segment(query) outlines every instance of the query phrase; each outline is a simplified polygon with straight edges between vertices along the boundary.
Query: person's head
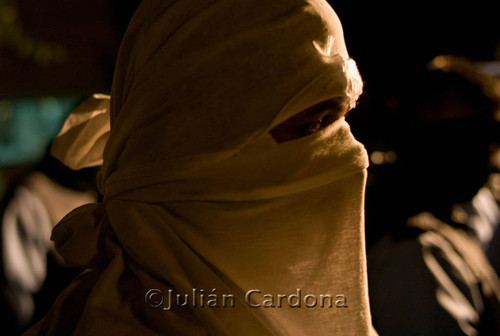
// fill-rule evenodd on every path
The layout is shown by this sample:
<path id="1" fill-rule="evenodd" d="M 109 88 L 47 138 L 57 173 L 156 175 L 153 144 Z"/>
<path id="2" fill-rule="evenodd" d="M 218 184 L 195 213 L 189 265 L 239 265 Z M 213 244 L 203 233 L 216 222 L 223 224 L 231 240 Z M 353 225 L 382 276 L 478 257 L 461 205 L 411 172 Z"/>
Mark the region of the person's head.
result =
<path id="1" fill-rule="evenodd" d="M 383 186 L 386 182 L 391 193 L 388 197 L 390 203 L 401 202 L 406 215 L 423 211 L 448 212 L 451 205 L 469 200 L 485 182 L 489 173 L 490 144 L 498 140 L 498 123 L 495 118 L 500 110 L 500 95 L 494 91 L 498 86 L 498 81 L 493 77 L 487 75 L 473 62 L 465 58 L 443 54 L 433 59 L 424 70 L 401 85 L 402 91 L 397 98 L 392 127 L 399 129 L 397 139 L 392 146 L 397 156 L 397 162 L 393 165 L 395 169 L 389 179 L 379 181 Z"/>
<path id="2" fill-rule="evenodd" d="M 111 136 L 104 154 L 104 162 L 101 176 L 105 178 L 117 169 L 156 162 L 171 162 L 172 176 L 187 169 L 202 169 L 201 165 L 194 167 L 192 161 L 203 155 L 205 164 L 209 165 L 234 156 L 243 148 L 260 137 L 271 136 L 278 144 L 315 133 L 343 116 L 355 103 L 362 90 L 363 85 L 355 64 L 348 56 L 340 20 L 327 2 L 322 0 L 268 1 L 243 1 L 235 5 L 232 1 L 189 3 L 174 3 L 149 0 L 142 3 L 133 17 L 125 35 L 118 58 L 111 101 Z M 162 134 L 163 141 L 156 141 L 157 134 Z"/>

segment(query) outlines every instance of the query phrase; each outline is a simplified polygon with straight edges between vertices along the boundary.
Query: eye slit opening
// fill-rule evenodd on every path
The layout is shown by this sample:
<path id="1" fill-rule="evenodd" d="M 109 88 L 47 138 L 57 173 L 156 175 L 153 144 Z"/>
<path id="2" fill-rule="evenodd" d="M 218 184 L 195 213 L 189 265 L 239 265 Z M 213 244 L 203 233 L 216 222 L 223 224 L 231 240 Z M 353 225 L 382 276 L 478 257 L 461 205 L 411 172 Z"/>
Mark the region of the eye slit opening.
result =
<path id="1" fill-rule="evenodd" d="M 326 127 L 346 114 L 349 109 L 348 99 L 345 97 L 338 97 L 321 102 L 310 107 L 289 118 L 273 128 L 269 131 L 270 135 L 274 138 L 277 143 L 281 143 L 303 137 L 314 133 Z"/>

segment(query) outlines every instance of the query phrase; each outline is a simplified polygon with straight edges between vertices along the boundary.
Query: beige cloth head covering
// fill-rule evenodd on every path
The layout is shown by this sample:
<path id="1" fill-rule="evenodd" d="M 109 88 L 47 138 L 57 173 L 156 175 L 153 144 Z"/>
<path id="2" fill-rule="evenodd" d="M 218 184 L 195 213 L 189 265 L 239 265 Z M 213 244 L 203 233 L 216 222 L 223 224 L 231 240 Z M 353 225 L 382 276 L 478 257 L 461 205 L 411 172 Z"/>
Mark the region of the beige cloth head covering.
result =
<path id="1" fill-rule="evenodd" d="M 100 206 L 90 205 L 74 210 L 55 228 L 53 235 L 58 251 L 68 263 L 92 268 L 63 294 L 41 328 L 46 333 L 61 331 L 61 306 L 75 300 L 75 293 L 84 293 L 75 325 L 64 327 L 79 335 L 111 334 L 238 335 L 369 335 L 371 328 L 367 291 L 363 222 L 363 198 L 367 161 L 365 150 L 353 137 L 343 117 L 318 133 L 278 145 L 268 133 L 271 128 L 308 107 L 330 98 L 347 97 L 353 106 L 361 91 L 362 84 L 354 62 L 348 58 L 339 19 L 326 2 L 321 0 L 162 1 L 144 0 L 134 16 L 122 44 L 118 59 L 111 98 L 111 133 L 101 130 L 94 139 L 107 139 L 99 181 L 105 202 Z M 145 304 L 144 295 L 153 288 L 162 290 L 166 302 L 169 289 L 177 293 L 193 293 L 193 289 L 235 295 L 235 308 L 175 307 L 167 311 Z M 303 300 L 305 295 L 343 295 L 347 302 L 343 308 L 306 308 L 304 300 L 301 307 L 253 308 L 244 298 L 250 289 L 259 289 L 251 299 L 252 304 L 262 303 L 264 294 L 297 294 L 299 288 Z M 56 154 L 70 166 L 86 166 L 85 157 L 96 158 L 90 151 L 103 151 L 100 143 L 88 144 L 83 154 L 69 144 L 68 136 L 59 146 Z M 79 163 L 71 162 L 73 157 L 80 158 Z"/>

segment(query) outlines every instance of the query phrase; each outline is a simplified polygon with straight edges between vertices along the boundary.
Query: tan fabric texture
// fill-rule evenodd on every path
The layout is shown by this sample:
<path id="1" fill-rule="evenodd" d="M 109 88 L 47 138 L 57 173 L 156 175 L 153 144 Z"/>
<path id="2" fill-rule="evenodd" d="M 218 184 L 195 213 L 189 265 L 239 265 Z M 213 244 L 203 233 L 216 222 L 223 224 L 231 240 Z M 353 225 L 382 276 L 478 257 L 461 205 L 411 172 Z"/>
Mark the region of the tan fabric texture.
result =
<path id="1" fill-rule="evenodd" d="M 109 109 L 110 111 L 110 96 L 101 94 L 94 94 L 93 96 L 82 103 L 69 115 L 55 140 L 53 142 L 51 148 L 51 154 L 72 169 L 76 170 L 88 167 L 101 166 L 103 161 L 103 151 L 108 139 L 110 130 Z"/>
<path id="2" fill-rule="evenodd" d="M 331 98 L 348 97 L 353 105 L 361 91 L 361 81 L 354 62 L 347 55 L 340 21 L 328 4 L 322 0 L 160 1 L 144 0 L 132 19 L 119 52 L 109 112 L 111 132 L 98 128 L 107 138 L 99 180 L 104 203 L 86 205 L 71 212 L 55 228 L 52 236 L 58 251 L 68 264 L 88 268 L 59 298 L 47 318 L 31 331 L 43 334 L 114 335 L 370 335 L 371 329 L 366 276 L 363 212 L 367 157 L 364 147 L 354 139 L 343 117 L 318 133 L 277 145 L 268 132 L 271 128 L 308 107 Z M 72 146 L 68 137 L 59 148 L 63 159 L 79 158 L 78 167 L 86 166 L 85 156 L 95 163 L 100 146 Z M 188 308 L 169 302 L 168 291 L 189 296 Z M 333 306 L 320 307 L 321 294 L 333 297 Z M 222 307 L 223 294 L 234 296 L 234 304 Z M 218 294 L 218 307 L 209 306 L 209 294 Z M 80 130 L 89 130 L 91 118 L 79 124 Z M 264 300 L 272 297 L 274 307 L 265 307 Z M 64 142 L 71 154 L 64 152 Z"/>

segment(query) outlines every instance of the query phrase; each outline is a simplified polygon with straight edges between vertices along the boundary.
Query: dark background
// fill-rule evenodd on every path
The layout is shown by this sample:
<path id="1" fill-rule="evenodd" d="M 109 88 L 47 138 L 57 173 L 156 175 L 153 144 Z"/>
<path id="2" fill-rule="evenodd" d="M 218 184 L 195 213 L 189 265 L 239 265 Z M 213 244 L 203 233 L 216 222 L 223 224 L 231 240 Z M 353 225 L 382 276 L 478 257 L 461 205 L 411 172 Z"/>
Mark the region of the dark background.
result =
<path id="1" fill-rule="evenodd" d="M 500 42 L 500 20 L 497 1 L 481 1 L 448 3 L 440 1 L 427 1 L 393 3 L 373 2 L 362 3 L 350 1 L 330 1 L 342 21 L 348 49 L 352 57 L 357 60 L 361 73 L 369 84 L 376 82 L 383 84 L 406 74 L 438 54 L 456 54 L 480 61 L 489 61 L 499 57 L 498 43 Z"/>
<path id="2" fill-rule="evenodd" d="M 498 1 L 447 2 L 426 0 L 417 2 L 401 2 L 397 3 L 346 1 L 330 1 L 342 21 L 347 45 L 351 55 L 357 62 L 367 86 L 386 86 L 395 85 L 401 76 L 410 76 L 413 71 L 437 54 L 450 53 L 466 56 L 476 60 L 491 61 L 499 57 L 498 45 L 500 36 Z M 23 32 L 22 43 L 26 36 L 39 43 L 61 46 L 66 50 L 63 59 L 42 64 L 30 57 L 20 56 L 19 50 L 5 42 L 6 25 L 0 26 L 0 66 L 3 74 L 0 83 L 0 97 L 52 94 L 85 93 L 96 91 L 109 91 L 116 54 L 121 36 L 128 20 L 139 1 L 97 0 L 76 1 L 58 0 L 0 0 L 0 4 L 17 7 L 17 16 Z"/>

